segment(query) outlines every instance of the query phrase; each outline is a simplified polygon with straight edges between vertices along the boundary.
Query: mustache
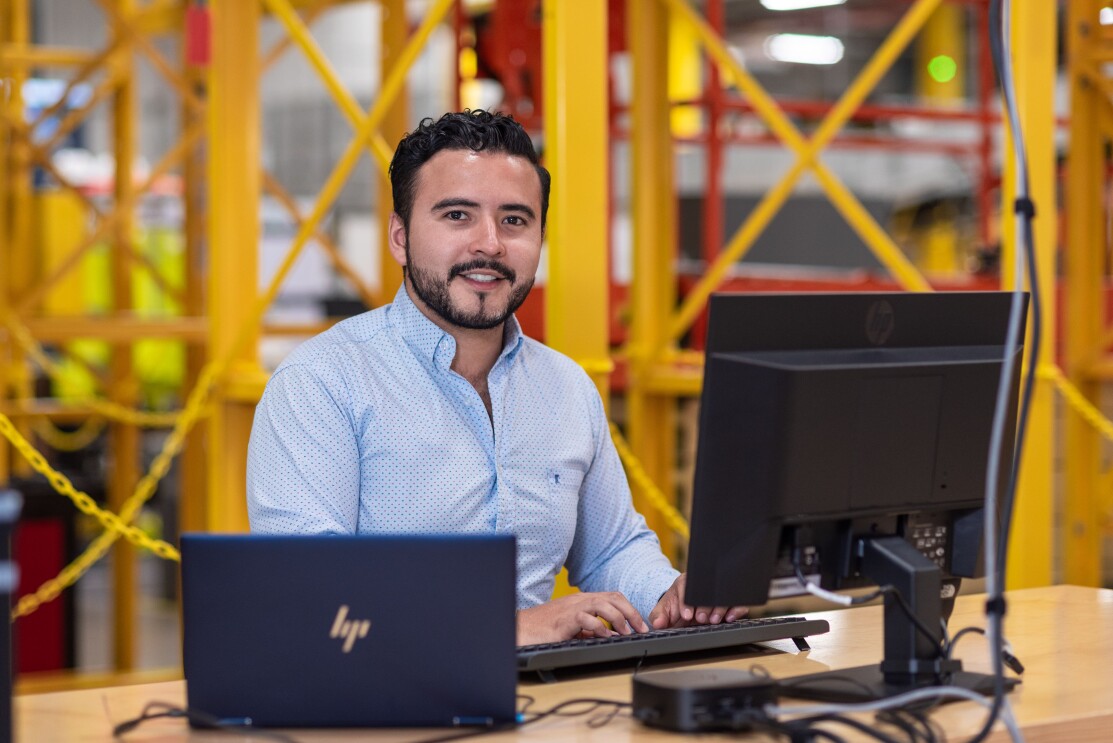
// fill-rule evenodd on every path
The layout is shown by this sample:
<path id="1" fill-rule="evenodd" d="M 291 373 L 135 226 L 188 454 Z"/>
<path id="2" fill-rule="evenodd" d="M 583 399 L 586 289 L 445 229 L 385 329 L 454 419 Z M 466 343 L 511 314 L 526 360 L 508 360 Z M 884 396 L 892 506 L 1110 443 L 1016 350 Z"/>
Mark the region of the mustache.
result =
<path id="1" fill-rule="evenodd" d="M 483 269 L 495 272 L 505 279 L 512 283 L 516 282 L 516 272 L 507 266 L 496 261 L 484 259 L 476 259 L 455 265 L 449 270 L 448 281 L 464 273 Z"/>

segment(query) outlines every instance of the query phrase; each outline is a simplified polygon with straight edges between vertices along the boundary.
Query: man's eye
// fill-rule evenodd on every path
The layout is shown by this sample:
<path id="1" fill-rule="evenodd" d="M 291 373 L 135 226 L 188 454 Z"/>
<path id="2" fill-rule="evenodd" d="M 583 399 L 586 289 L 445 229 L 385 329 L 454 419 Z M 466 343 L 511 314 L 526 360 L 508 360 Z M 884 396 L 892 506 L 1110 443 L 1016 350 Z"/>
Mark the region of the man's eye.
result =
<path id="1" fill-rule="evenodd" d="M 515 225 L 521 226 L 526 224 L 525 220 L 522 216 L 511 215 L 506 218 L 506 222 L 510 224 Z"/>
<path id="2" fill-rule="evenodd" d="M 464 219 L 466 216 L 465 212 L 457 210 L 454 210 L 447 213 L 446 216 L 449 220 L 453 220 L 456 221 Z"/>

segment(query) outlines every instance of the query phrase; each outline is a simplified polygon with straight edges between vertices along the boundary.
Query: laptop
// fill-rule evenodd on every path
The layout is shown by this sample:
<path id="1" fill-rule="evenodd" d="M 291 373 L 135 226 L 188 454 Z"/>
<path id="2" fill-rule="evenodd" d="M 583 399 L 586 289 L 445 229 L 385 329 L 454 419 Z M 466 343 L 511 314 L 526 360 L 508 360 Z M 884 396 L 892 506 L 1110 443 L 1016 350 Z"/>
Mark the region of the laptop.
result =
<path id="1" fill-rule="evenodd" d="M 362 536 L 273 536 L 238 534 L 185 534 L 181 538 L 183 627 L 183 661 L 189 707 L 228 722 L 266 727 L 338 727 L 492 725 L 514 720 L 516 703 L 515 605 L 515 541 L 512 535 Z"/>

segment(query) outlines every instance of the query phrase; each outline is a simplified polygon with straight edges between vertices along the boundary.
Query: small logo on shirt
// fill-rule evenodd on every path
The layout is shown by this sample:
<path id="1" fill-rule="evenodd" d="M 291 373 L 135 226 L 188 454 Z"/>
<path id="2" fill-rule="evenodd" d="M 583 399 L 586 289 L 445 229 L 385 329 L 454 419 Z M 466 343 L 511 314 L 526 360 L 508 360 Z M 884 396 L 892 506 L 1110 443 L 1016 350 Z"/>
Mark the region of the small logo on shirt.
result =
<path id="1" fill-rule="evenodd" d="M 349 609 L 348 605 L 340 605 L 330 633 L 330 638 L 343 638 L 342 651 L 349 654 L 356 640 L 367 636 L 371 626 L 371 620 L 348 620 Z"/>

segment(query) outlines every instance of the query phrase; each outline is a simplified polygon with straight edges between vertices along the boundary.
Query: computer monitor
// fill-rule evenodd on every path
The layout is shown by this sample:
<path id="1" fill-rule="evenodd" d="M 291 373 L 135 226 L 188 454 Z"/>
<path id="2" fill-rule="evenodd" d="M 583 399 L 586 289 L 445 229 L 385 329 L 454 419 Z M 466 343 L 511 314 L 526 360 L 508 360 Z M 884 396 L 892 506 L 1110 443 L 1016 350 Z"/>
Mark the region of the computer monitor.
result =
<path id="1" fill-rule="evenodd" d="M 993 678 L 962 672 L 960 663 L 940 656 L 944 617 L 942 593 L 956 590 L 951 578 L 981 576 L 987 466 L 998 386 L 1005 352 L 1012 295 L 1004 292 L 720 294 L 711 296 L 692 508 L 686 602 L 692 605 L 757 605 L 779 595 L 803 592 L 802 578 L 832 591 L 869 585 L 894 587 L 901 597 L 885 594 L 884 661 L 878 666 L 837 672 L 796 685 L 803 696 L 839 700 L 885 696 L 927 684 L 954 683 L 990 693 Z M 998 482 L 1007 484 L 1012 458 L 1022 345 L 1010 349 L 1015 360 Z"/>

